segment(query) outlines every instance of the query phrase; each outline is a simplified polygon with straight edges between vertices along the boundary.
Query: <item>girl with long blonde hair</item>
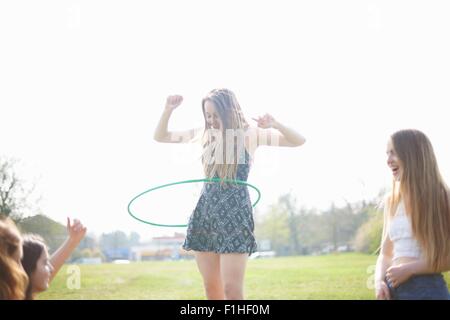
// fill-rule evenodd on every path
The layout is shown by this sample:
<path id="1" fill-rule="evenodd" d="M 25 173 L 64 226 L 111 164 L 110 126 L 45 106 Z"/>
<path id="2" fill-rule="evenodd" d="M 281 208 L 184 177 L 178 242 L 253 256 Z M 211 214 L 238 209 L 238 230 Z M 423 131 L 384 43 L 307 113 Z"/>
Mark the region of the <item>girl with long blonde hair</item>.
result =
<path id="1" fill-rule="evenodd" d="M 183 249 L 194 251 L 198 268 L 202 276 L 207 299 L 244 299 L 243 284 L 247 259 L 250 254 L 256 251 L 257 247 L 254 235 L 254 223 L 252 213 L 252 207 L 247 186 L 223 181 L 234 180 L 246 181 L 254 155 L 255 150 L 261 145 L 297 147 L 306 141 L 300 134 L 276 121 L 272 116 L 267 114 L 256 119 L 257 127 L 251 127 L 245 118 L 234 93 L 227 89 L 214 89 L 202 101 L 202 110 L 205 122 L 204 128 L 181 131 L 168 131 L 168 124 L 171 114 L 182 102 L 183 98 L 178 95 L 168 97 L 165 108 L 154 134 L 154 139 L 159 142 L 180 143 L 192 141 L 198 134 L 203 132 L 201 141 L 203 147 L 202 162 L 206 178 L 219 178 L 220 182 L 208 182 L 204 184 L 200 197 L 189 221 L 186 238 Z"/>
<path id="2" fill-rule="evenodd" d="M 450 192 L 440 173 L 431 142 L 424 133 L 411 129 L 395 132 L 390 138 L 387 148 L 387 163 L 393 174 L 393 186 L 392 193 L 385 199 L 384 216 L 384 224 L 380 255 L 377 260 L 375 289 L 377 299 L 449 299 L 449 294 L 446 283 L 441 273 L 450 270 Z"/>

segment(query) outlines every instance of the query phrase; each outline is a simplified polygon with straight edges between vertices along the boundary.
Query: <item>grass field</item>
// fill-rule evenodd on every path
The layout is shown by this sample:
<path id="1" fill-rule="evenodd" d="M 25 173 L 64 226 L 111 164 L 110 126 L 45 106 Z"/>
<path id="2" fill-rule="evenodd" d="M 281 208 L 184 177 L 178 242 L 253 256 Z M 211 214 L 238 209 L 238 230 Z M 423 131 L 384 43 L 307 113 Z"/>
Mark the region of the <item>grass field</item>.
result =
<path id="1" fill-rule="evenodd" d="M 245 293 L 246 299 L 292 299 L 296 300 L 309 299 L 374 299 L 373 289 L 367 288 L 373 273 L 376 257 L 354 253 L 322 256 L 288 257 L 249 260 L 246 276 L 245 287 Z M 196 267 L 195 261 L 162 261 L 133 263 L 126 265 L 107 264 L 97 265 L 81 265 L 81 289 L 68 289 L 67 283 L 70 282 L 70 276 L 67 272 L 67 265 L 60 271 L 48 291 L 39 295 L 38 299 L 158 299 L 167 300 L 186 299 L 191 300 L 204 299 L 204 294 L 201 279 Z M 450 284 L 450 278 L 447 273 L 446 280 Z"/>

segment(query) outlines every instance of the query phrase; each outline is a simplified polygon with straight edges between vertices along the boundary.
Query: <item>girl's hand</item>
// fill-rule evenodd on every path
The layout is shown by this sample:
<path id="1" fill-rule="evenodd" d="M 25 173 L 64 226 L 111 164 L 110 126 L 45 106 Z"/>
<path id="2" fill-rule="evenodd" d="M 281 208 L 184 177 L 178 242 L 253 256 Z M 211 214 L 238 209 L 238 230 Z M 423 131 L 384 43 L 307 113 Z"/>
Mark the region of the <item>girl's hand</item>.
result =
<path id="1" fill-rule="evenodd" d="M 385 281 L 383 281 L 378 280 L 375 284 L 375 289 L 376 299 L 379 300 L 391 300 L 390 291 Z"/>
<path id="2" fill-rule="evenodd" d="M 405 264 L 401 264 L 401 265 L 389 267 L 386 272 L 386 277 L 395 289 L 396 288 L 401 284 L 407 281 L 412 275 L 409 271 L 409 270 Z"/>
<path id="3" fill-rule="evenodd" d="M 184 98 L 180 95 L 170 95 L 172 96 L 168 96 L 166 102 L 166 107 L 165 105 L 166 110 L 168 110 L 172 111 L 176 108 L 182 103 L 183 99 Z"/>
<path id="4" fill-rule="evenodd" d="M 256 118 L 251 118 L 257 122 L 258 127 L 265 129 L 270 128 L 274 128 L 276 124 L 276 122 L 274 118 L 270 115 L 269 114 L 265 114 L 264 116 Z"/>
<path id="5" fill-rule="evenodd" d="M 77 245 L 84 237 L 86 233 L 87 229 L 87 228 L 83 226 L 79 220 L 77 219 L 74 220 L 73 224 L 71 224 L 70 219 L 71 218 L 67 218 L 67 229 L 69 236 L 69 240 L 73 243 Z"/>

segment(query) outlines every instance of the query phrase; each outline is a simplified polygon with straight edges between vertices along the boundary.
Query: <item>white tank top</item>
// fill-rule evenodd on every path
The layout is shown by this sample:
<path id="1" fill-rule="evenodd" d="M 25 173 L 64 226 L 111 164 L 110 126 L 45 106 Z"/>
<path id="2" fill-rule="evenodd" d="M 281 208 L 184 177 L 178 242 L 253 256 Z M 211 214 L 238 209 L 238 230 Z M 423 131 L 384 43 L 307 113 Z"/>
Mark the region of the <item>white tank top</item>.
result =
<path id="1" fill-rule="evenodd" d="M 395 215 L 390 219 L 389 228 L 389 235 L 390 239 L 393 243 L 393 260 L 402 257 L 407 257 L 418 258 L 422 257 L 422 252 L 420 247 L 417 241 L 413 236 L 411 224 L 410 220 L 406 213 L 403 201 L 401 201 L 398 206 Z"/>

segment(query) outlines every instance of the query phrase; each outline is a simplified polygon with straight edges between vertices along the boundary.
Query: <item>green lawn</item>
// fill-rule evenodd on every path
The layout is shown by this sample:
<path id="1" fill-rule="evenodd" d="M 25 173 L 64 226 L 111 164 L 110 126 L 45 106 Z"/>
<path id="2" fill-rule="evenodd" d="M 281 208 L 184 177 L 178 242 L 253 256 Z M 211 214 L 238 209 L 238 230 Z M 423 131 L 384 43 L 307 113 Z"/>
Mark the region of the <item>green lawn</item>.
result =
<path id="1" fill-rule="evenodd" d="M 373 274 L 376 256 L 357 254 L 340 254 L 338 255 L 270 258 L 266 259 L 249 260 L 246 276 L 245 287 L 245 293 L 246 299 L 374 299 L 373 289 L 368 289 L 367 284 Z M 197 270 L 195 261 L 170 261 L 133 263 L 126 265 L 103 264 L 99 265 L 81 265 L 81 289 L 69 289 L 67 285 L 70 280 L 66 265 L 58 274 L 48 291 L 40 295 L 38 299 L 160 299 L 164 300 L 183 299 L 204 299 L 204 295 L 200 275 Z M 447 273 L 446 278 L 450 284 L 450 278 Z"/>

